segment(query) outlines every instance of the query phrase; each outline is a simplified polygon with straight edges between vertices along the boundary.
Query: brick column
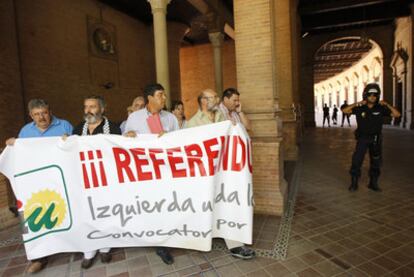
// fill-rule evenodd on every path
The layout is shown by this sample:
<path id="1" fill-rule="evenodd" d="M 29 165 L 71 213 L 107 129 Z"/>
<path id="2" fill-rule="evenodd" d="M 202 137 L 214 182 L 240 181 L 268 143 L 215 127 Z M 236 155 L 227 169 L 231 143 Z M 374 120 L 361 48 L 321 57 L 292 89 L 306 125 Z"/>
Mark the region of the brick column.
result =
<path id="1" fill-rule="evenodd" d="M 170 83 L 170 96 L 171 100 L 180 100 L 181 98 L 180 59 L 180 49 L 183 38 L 185 34 L 190 28 L 186 25 L 181 23 L 175 22 L 168 22 L 168 53 L 169 61 Z"/>
<path id="2" fill-rule="evenodd" d="M 294 44 L 297 43 L 295 30 L 292 23 L 295 23 L 296 7 L 293 0 L 291 1 L 276 1 L 274 5 L 275 13 L 274 11 L 276 33 L 275 38 L 275 55 L 276 63 L 274 63 L 276 71 L 275 75 L 279 98 L 279 106 L 281 110 L 280 114 L 283 124 L 283 147 L 285 160 L 296 160 L 298 155 L 297 136 L 297 124 L 293 106 L 295 104 L 294 85 L 298 80 L 294 80 L 294 63 L 297 62 L 293 60 L 294 48 Z"/>
<path id="3" fill-rule="evenodd" d="M 209 33 L 209 39 L 213 47 L 214 68 L 215 82 L 215 89 L 218 94 L 221 95 L 223 91 L 223 80 L 222 49 L 224 37 L 224 34 L 221 32 L 211 32 L 213 33 Z"/>
<path id="4" fill-rule="evenodd" d="M 254 173 L 253 178 L 255 199 L 256 203 L 255 212 L 260 213 L 279 215 L 283 212 L 284 197 L 287 193 L 283 170 L 283 152 L 281 148 L 282 136 L 279 103 L 279 91 L 275 76 L 276 54 L 275 33 L 273 0 L 234 0 L 235 35 L 237 82 L 244 110 L 252 122 L 253 160 Z"/>
<path id="5" fill-rule="evenodd" d="M 410 27 L 411 37 L 411 41 L 408 42 L 411 46 L 411 50 L 409 54 L 411 58 L 409 58 L 408 63 L 408 75 L 407 82 L 410 83 L 406 86 L 411 89 L 406 91 L 407 95 L 407 124 L 406 128 L 409 129 L 413 130 L 414 128 L 414 90 L 413 92 L 414 86 L 414 71 L 413 73 L 414 67 L 413 57 L 414 49 L 413 51 L 414 45 L 414 25 L 413 27 L 414 21 L 414 4 L 410 4 L 411 14 L 411 23 Z"/>
<path id="6" fill-rule="evenodd" d="M 151 5 L 153 17 L 154 41 L 155 49 L 156 71 L 157 81 L 164 86 L 167 97 L 166 105 L 169 109 L 171 103 L 170 92 L 170 82 L 169 75 L 168 54 L 167 31 L 166 15 L 167 11 L 167 6 L 171 0 L 147 0 Z"/>

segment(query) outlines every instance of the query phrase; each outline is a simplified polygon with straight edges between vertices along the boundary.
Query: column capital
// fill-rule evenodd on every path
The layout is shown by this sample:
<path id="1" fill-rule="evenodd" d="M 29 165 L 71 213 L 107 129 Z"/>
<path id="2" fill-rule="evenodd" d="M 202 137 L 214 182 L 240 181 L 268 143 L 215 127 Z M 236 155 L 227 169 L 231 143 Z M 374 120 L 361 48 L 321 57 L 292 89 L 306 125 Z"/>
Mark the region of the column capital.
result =
<path id="1" fill-rule="evenodd" d="M 223 44 L 224 38 L 224 34 L 221 32 L 214 32 L 207 34 L 209 35 L 209 39 L 213 46 L 214 47 L 221 47 Z"/>
<path id="2" fill-rule="evenodd" d="M 166 13 L 167 11 L 167 5 L 172 1 L 170 0 L 147 0 L 150 4 L 151 5 L 152 13 L 158 12 L 162 12 Z"/>
<path id="3" fill-rule="evenodd" d="M 208 32 L 212 33 L 217 32 L 224 32 L 224 29 L 225 23 L 222 17 L 216 13 L 214 12 L 210 12 L 205 15 L 204 16 L 207 21 L 207 26 Z"/>

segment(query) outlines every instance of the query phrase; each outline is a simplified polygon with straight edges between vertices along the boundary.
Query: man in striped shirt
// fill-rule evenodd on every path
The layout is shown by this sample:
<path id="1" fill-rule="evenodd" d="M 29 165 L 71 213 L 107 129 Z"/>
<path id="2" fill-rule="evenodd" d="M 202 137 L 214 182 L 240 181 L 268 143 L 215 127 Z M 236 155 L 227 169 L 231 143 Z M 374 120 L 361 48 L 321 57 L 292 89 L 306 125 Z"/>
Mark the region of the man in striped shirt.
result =
<path id="1" fill-rule="evenodd" d="M 222 97 L 222 101 L 219 106 L 221 113 L 225 116 L 227 120 L 232 120 L 233 124 L 240 123 L 249 131 L 251 130 L 250 122 L 246 115 L 242 112 L 241 108 L 240 97 L 240 93 L 234 88 L 227 88 L 223 93 Z"/>

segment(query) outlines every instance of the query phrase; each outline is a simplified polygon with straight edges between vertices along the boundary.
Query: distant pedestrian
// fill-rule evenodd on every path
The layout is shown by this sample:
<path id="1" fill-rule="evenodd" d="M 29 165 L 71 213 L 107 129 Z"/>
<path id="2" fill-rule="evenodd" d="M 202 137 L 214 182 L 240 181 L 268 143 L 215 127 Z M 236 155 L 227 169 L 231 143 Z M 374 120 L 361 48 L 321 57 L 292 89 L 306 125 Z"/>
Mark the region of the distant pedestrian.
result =
<path id="1" fill-rule="evenodd" d="M 329 108 L 326 103 L 325 105 L 324 103 L 323 114 L 323 128 L 325 125 L 325 123 L 326 119 L 328 123 L 328 127 L 330 127 L 330 117 Z"/>
<path id="2" fill-rule="evenodd" d="M 332 117 L 332 121 L 334 125 L 337 125 L 338 109 L 336 105 L 334 105 Z"/>
<path id="3" fill-rule="evenodd" d="M 350 114 L 345 114 L 347 113 L 342 112 L 342 120 L 341 127 L 343 127 L 345 118 L 346 118 L 348 123 L 349 127 L 351 127 L 350 120 Z M 343 105 L 340 106 L 341 111 L 347 107 L 348 105 L 346 99 L 343 104 Z"/>

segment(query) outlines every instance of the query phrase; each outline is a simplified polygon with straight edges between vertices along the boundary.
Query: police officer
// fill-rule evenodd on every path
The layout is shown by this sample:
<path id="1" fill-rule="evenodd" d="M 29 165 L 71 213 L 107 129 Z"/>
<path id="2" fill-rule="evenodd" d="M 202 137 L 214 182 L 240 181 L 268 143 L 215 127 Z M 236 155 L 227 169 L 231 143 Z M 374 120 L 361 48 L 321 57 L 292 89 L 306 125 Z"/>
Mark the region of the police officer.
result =
<path id="1" fill-rule="evenodd" d="M 350 170 L 351 178 L 351 184 L 349 188 L 350 191 L 356 191 L 358 188 L 358 180 L 361 174 L 361 168 L 366 151 L 369 150 L 370 162 L 369 174 L 370 178 L 368 188 L 374 191 L 381 191 L 378 185 L 378 178 L 380 174 L 380 169 L 382 157 L 382 136 L 381 134 L 384 117 L 389 116 L 396 118 L 400 116 L 400 112 L 389 104 L 382 100 L 380 102 L 380 88 L 378 84 L 374 83 L 370 83 L 364 88 L 363 95 L 363 100 L 343 108 L 342 111 L 346 114 L 355 114 L 358 127 L 355 132 L 355 136 L 357 141 L 356 147 L 352 157 L 352 165 Z"/>

